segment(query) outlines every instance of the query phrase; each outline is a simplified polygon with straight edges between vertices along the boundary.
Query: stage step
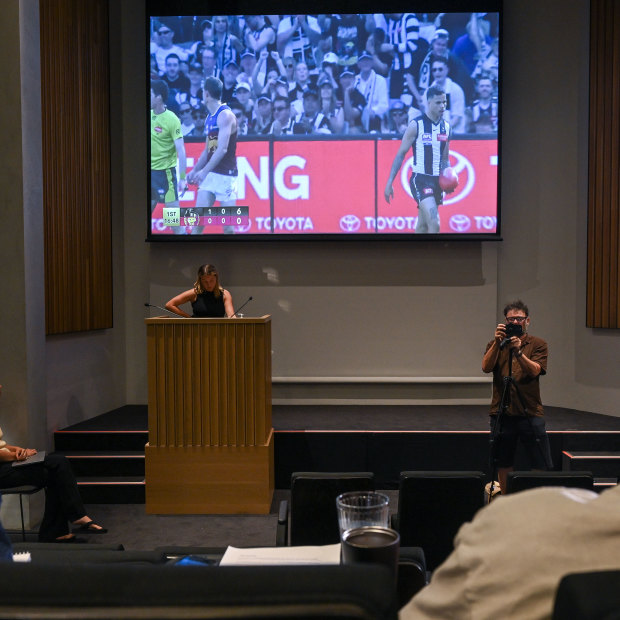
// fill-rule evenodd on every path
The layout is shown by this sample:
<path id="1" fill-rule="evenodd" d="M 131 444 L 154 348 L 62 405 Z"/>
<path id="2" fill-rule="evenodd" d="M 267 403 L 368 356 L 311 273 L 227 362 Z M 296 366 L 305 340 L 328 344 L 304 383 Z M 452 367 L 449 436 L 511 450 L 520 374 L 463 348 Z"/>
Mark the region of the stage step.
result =
<path id="1" fill-rule="evenodd" d="M 581 470 L 592 471 L 595 478 L 609 478 L 617 480 L 620 475 L 620 452 L 614 451 L 586 451 L 562 450 L 562 468 L 564 471 Z"/>
<path id="2" fill-rule="evenodd" d="M 594 491 L 600 492 L 608 489 L 609 488 L 617 486 L 618 482 L 618 478 L 594 478 Z"/>
<path id="3" fill-rule="evenodd" d="M 612 452 L 617 451 L 620 444 L 620 428 L 619 431 L 610 431 L 606 430 L 600 431 L 566 431 L 562 433 L 564 437 L 562 444 L 562 449 L 571 452 Z M 618 418 L 619 422 L 620 427 L 620 418 Z"/>
<path id="4" fill-rule="evenodd" d="M 54 432 L 54 440 L 55 450 L 62 453 L 75 452 L 107 451 L 111 450 L 120 451 L 143 451 L 148 439 L 148 431 L 111 431 L 107 430 L 95 431 L 62 430 Z"/>
<path id="5" fill-rule="evenodd" d="M 110 477 L 101 478 L 95 477 L 77 478 L 78 488 L 84 504 L 135 504 L 145 503 L 145 485 L 144 476 L 119 476 L 114 478 Z"/>
<path id="6" fill-rule="evenodd" d="M 99 430 L 91 420 L 54 433 L 55 451 L 64 455 L 68 458 L 78 481 L 78 488 L 85 504 L 126 503 L 145 503 L 145 456 L 144 449 L 148 439 L 148 432 L 140 429 L 142 425 L 143 412 L 138 410 L 139 417 L 137 421 L 129 419 L 132 409 L 125 407 L 112 415 L 104 413 Z M 130 425 L 123 424 L 124 418 L 128 418 Z"/>
<path id="7" fill-rule="evenodd" d="M 145 454 L 143 449 L 142 451 L 76 452 L 62 452 L 71 462 L 72 469 L 76 477 L 106 477 L 129 476 L 145 476 Z"/>

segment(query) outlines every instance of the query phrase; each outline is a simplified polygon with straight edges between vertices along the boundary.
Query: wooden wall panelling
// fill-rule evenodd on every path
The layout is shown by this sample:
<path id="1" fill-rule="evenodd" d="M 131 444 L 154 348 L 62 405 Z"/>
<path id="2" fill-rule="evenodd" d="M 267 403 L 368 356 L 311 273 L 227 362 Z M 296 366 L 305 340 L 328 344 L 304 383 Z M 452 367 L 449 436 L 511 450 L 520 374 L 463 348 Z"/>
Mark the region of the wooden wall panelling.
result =
<path id="1" fill-rule="evenodd" d="M 48 335 L 112 327 L 112 254 L 111 237 L 109 71 L 108 34 L 108 0 L 40 0 L 42 128 L 44 207 L 46 326 Z"/>
<path id="2" fill-rule="evenodd" d="M 588 327 L 620 328 L 620 180 L 620 3 L 616 0 L 591 0 L 590 75 L 589 171 L 588 192 L 588 226 L 586 323 Z"/>

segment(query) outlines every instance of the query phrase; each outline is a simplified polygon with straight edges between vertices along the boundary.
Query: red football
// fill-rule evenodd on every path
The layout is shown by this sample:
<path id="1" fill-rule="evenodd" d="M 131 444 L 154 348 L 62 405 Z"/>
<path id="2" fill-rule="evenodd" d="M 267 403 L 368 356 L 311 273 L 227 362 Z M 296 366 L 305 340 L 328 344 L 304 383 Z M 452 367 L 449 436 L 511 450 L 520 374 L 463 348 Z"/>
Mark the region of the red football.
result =
<path id="1" fill-rule="evenodd" d="M 439 184 L 442 190 L 447 191 L 452 191 L 457 187 L 458 183 L 458 176 L 452 167 L 448 167 L 444 169 L 439 177 Z"/>

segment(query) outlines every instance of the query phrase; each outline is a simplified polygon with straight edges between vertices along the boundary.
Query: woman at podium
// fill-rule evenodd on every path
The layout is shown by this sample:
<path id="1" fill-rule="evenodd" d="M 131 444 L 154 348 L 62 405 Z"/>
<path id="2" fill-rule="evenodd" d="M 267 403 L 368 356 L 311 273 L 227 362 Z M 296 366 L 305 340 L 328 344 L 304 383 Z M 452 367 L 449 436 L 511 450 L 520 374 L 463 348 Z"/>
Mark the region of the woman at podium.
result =
<path id="1" fill-rule="evenodd" d="M 195 317 L 202 318 L 215 318 L 230 317 L 235 313 L 231 294 L 220 285 L 217 269 L 212 264 L 205 264 L 199 267 L 193 288 L 177 295 L 165 304 L 166 309 L 180 316 L 187 318 Z M 191 303 L 192 312 L 191 316 L 179 307 L 187 303 Z"/>

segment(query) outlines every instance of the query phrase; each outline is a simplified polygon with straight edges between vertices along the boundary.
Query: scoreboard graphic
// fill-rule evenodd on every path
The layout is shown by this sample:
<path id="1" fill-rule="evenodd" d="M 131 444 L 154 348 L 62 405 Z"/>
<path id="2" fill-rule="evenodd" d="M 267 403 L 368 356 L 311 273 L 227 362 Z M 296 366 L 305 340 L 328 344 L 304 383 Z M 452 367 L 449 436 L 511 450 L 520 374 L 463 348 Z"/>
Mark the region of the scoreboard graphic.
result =
<path id="1" fill-rule="evenodd" d="M 223 226 L 246 227 L 249 223 L 249 206 L 234 206 L 232 207 L 207 207 L 198 209 L 191 207 L 162 207 L 162 221 L 165 226 L 170 228 L 183 226 L 188 227 L 200 226 L 203 227 L 218 227 Z M 202 215 L 198 214 L 202 211 Z"/>

